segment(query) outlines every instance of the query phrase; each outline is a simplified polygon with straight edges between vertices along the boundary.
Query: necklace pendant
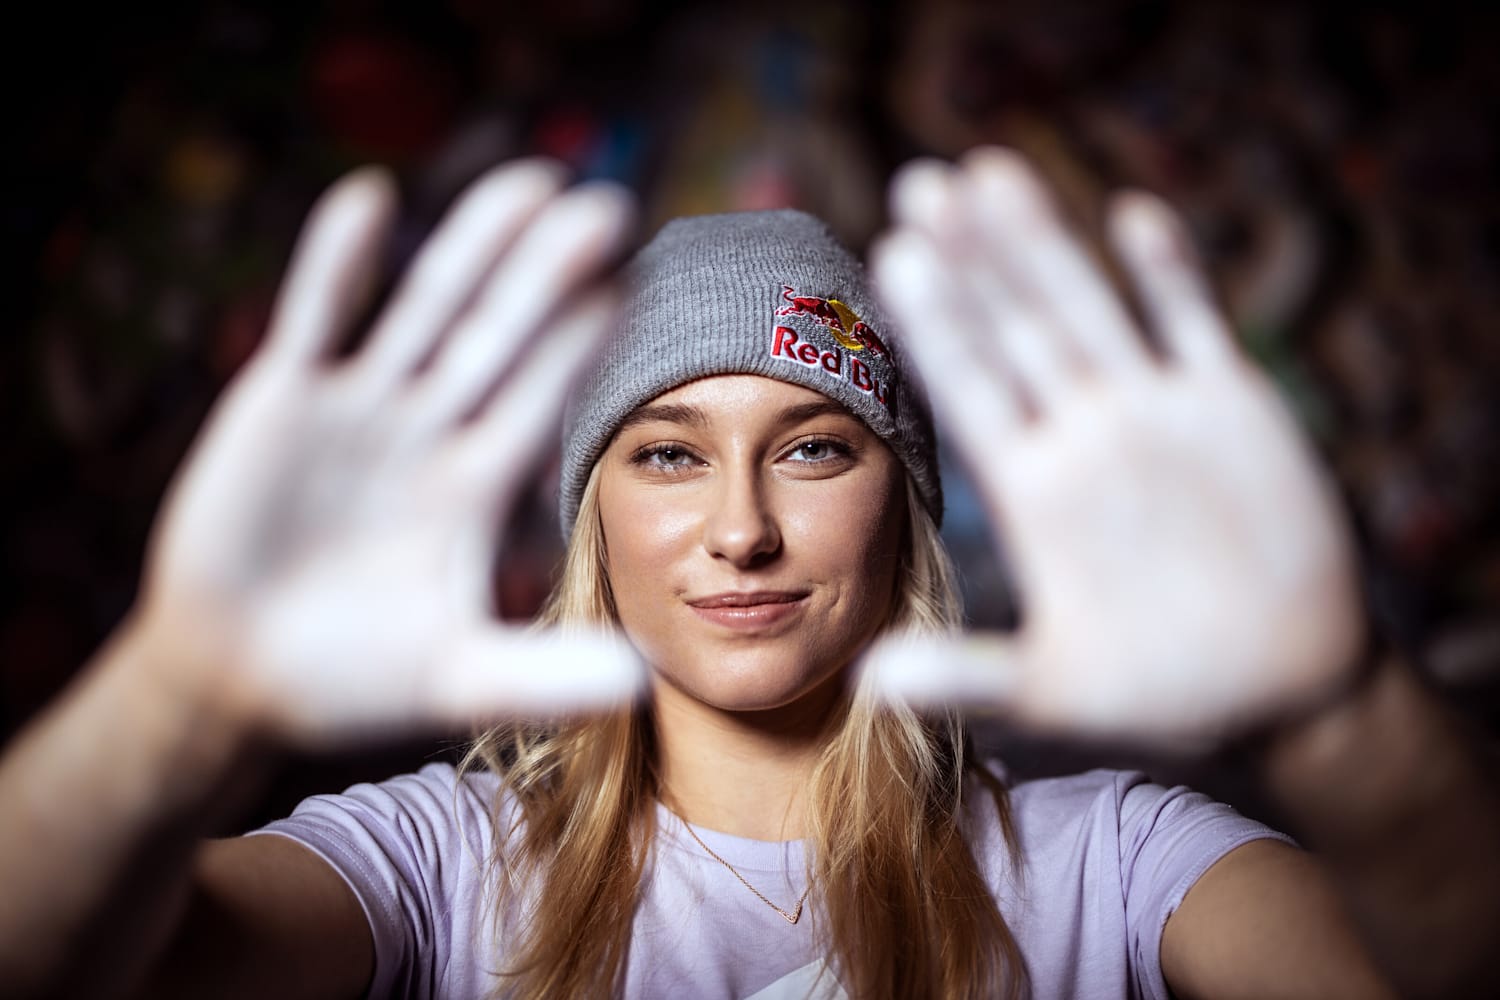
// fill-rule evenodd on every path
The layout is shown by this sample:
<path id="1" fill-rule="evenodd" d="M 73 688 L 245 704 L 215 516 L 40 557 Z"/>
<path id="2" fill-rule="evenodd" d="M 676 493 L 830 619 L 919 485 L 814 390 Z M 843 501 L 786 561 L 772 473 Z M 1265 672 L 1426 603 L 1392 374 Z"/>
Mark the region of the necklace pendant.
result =
<path id="1" fill-rule="evenodd" d="M 796 925 L 799 921 L 805 903 L 812 889 L 809 884 L 790 913 L 778 906 L 756 888 L 731 864 L 706 844 L 686 820 L 682 820 L 683 826 L 692 838 L 705 853 L 724 867 L 748 890 L 790 924 Z"/>

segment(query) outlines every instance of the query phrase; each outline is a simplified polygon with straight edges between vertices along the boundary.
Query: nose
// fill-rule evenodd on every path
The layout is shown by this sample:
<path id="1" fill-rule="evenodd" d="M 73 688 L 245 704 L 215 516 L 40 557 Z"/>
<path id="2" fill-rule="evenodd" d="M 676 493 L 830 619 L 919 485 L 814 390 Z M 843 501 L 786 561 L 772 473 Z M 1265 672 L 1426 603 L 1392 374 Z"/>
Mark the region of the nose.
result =
<path id="1" fill-rule="evenodd" d="M 781 535 L 776 515 L 767 501 L 763 484 L 754 472 L 747 470 L 724 470 L 711 492 L 711 507 L 707 512 L 704 527 L 704 547 L 712 557 L 726 560 L 737 568 L 753 568 L 773 558 L 781 547 Z"/>

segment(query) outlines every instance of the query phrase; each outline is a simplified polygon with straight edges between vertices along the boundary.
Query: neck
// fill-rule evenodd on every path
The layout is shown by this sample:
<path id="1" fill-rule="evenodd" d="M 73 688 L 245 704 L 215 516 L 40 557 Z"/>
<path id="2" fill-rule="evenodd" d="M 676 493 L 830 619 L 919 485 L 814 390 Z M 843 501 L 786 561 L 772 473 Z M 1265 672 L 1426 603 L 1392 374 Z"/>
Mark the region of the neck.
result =
<path id="1" fill-rule="evenodd" d="M 652 695 L 662 799 L 669 808 L 694 825 L 742 837 L 761 840 L 801 839 L 807 833 L 804 795 L 809 778 L 827 738 L 829 724 L 841 696 L 839 684 L 827 684 L 790 705 L 768 711 L 730 712 L 706 705 L 661 681 L 656 681 Z"/>

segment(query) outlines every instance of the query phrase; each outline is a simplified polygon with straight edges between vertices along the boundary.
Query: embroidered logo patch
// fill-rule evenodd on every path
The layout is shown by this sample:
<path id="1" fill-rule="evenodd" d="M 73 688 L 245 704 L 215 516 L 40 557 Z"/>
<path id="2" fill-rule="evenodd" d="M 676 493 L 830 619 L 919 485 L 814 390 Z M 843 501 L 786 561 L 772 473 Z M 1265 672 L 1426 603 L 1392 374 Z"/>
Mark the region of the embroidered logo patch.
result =
<path id="1" fill-rule="evenodd" d="M 818 368 L 830 377 L 844 380 L 860 391 L 868 393 L 889 410 L 888 393 L 891 372 L 889 351 L 874 330 L 843 302 L 835 298 L 796 295 L 792 286 L 783 284 L 781 297 L 787 304 L 775 310 L 776 317 L 801 317 L 812 322 L 812 327 L 804 324 L 801 333 L 794 326 L 778 324 L 774 327 L 770 353 L 772 357 Z M 809 334 L 818 330 L 824 331 L 833 344 L 821 348 Z"/>

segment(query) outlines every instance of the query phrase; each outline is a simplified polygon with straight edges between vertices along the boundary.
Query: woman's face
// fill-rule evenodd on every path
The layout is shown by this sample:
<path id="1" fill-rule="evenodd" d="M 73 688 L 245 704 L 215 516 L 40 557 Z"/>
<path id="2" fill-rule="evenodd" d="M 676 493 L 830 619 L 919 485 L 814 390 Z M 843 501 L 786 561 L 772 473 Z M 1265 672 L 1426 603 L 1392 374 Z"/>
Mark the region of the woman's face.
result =
<path id="1" fill-rule="evenodd" d="M 629 416 L 600 460 L 599 504 L 607 551 L 609 576 L 622 626 L 662 680 L 697 701 L 731 712 L 772 709 L 790 704 L 836 676 L 884 621 L 890 608 L 905 516 L 904 468 L 880 439 L 839 405 L 813 390 L 754 375 L 725 375 L 692 382 L 659 396 Z"/>

